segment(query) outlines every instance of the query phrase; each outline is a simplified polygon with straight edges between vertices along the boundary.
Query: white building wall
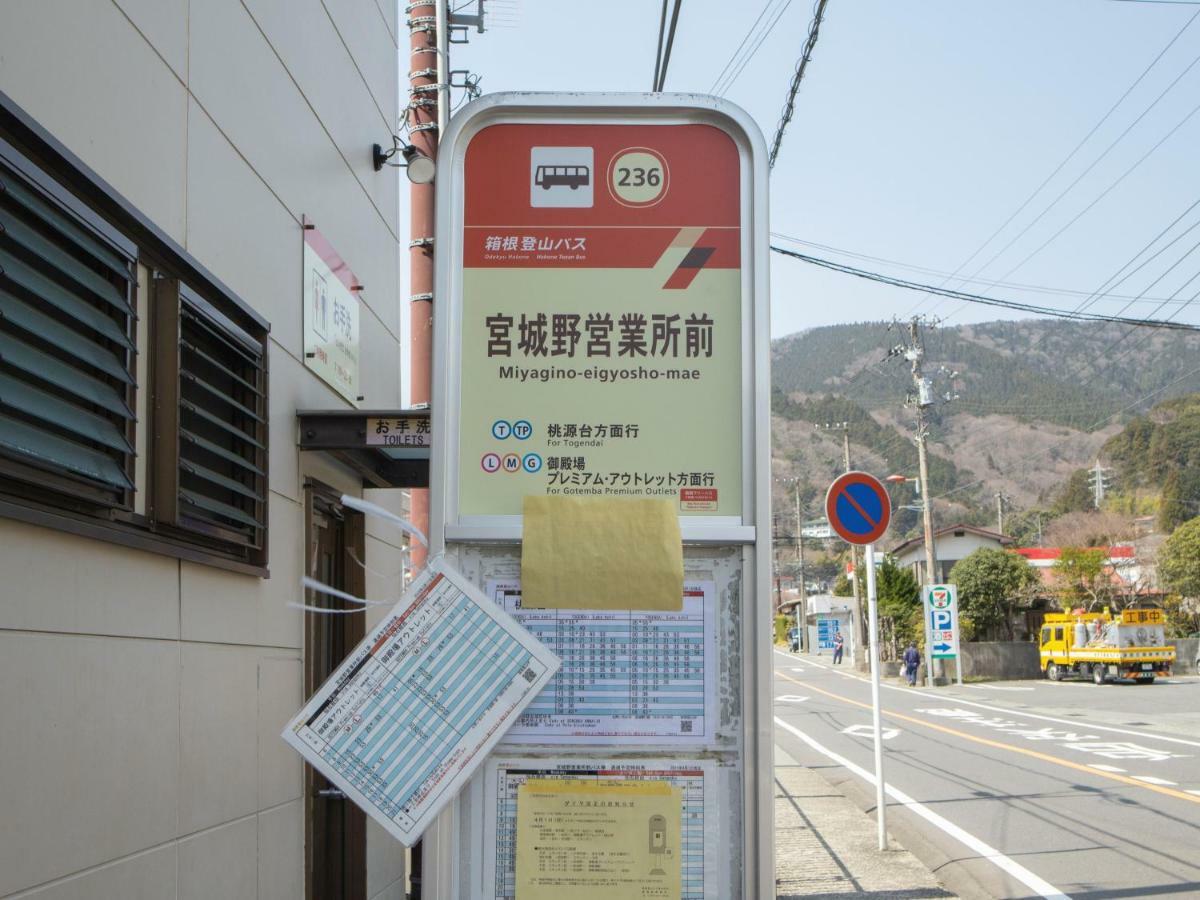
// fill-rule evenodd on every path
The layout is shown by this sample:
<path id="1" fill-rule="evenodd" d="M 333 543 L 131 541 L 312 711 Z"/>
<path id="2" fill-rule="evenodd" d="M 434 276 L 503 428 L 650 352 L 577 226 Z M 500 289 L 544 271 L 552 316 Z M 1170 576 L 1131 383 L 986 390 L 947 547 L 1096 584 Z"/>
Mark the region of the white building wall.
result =
<path id="1" fill-rule="evenodd" d="M 160 900 L 167 898 L 296 898 L 304 896 L 302 765 L 277 734 L 302 701 L 303 616 L 285 604 L 299 597 L 304 556 L 302 483 L 309 474 L 353 492 L 359 483 L 342 469 L 296 450 L 295 409 L 343 406 L 338 395 L 304 369 L 301 321 L 301 216 L 312 218 L 366 285 L 362 322 L 364 406 L 399 406 L 400 279 L 397 169 L 371 170 L 371 143 L 386 143 L 399 116 L 398 15 L 395 0 L 6 0 L 0 7 L 0 89 L 270 322 L 270 579 L 255 578 L 0 519 L 0 787 L 0 898 Z M 402 898 L 403 858 L 399 846 L 372 827 L 368 847 L 368 896 Z M 372 523 L 366 560 L 375 573 L 398 573 L 402 567 L 399 534 Z M 371 575 L 369 594 L 395 596 L 395 581 Z M 398 492 L 373 492 L 372 500 L 398 506 Z"/>

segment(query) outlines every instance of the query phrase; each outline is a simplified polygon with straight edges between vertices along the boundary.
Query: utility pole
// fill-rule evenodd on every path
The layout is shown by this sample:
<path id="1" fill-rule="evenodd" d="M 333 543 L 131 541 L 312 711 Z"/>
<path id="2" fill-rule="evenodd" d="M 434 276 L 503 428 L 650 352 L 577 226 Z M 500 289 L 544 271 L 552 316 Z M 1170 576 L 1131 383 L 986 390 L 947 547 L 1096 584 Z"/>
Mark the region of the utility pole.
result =
<path id="1" fill-rule="evenodd" d="M 1003 535 L 1003 506 L 1007 499 L 1002 491 L 997 491 L 994 495 L 997 506 L 997 532 Z"/>
<path id="2" fill-rule="evenodd" d="M 803 650 L 804 638 L 804 629 L 807 619 L 807 595 L 804 566 L 804 555 L 799 480 L 797 479 L 794 486 L 795 496 L 796 540 L 796 551 L 798 567 L 799 585 L 799 595 L 796 610 L 797 627 L 799 636 L 799 649 Z"/>
<path id="3" fill-rule="evenodd" d="M 1103 503 L 1106 487 L 1106 477 L 1103 472 L 1109 471 L 1107 467 L 1101 467 L 1098 457 L 1089 475 L 1089 480 L 1092 484 L 1093 490 L 1094 507 L 1099 510 Z"/>
<path id="4" fill-rule="evenodd" d="M 865 647 L 868 636 L 867 625 L 861 613 L 862 609 L 859 584 L 859 554 L 857 545 L 851 545 L 852 565 L 853 572 L 851 580 L 852 592 L 851 614 L 854 625 L 853 660 L 856 668 L 861 668 L 865 662 Z M 827 423 L 814 427 L 828 431 L 841 431 L 843 440 L 843 454 L 844 472 L 852 471 L 851 461 L 848 422 L 844 421 L 839 423 Z"/>
<path id="5" fill-rule="evenodd" d="M 929 479 L 926 446 L 928 434 L 927 409 L 935 403 L 931 381 L 923 375 L 924 349 L 920 332 L 920 319 L 914 316 L 909 323 L 909 340 L 907 346 L 901 347 L 905 359 L 910 361 L 914 392 L 912 400 L 915 406 L 917 416 L 915 440 L 918 452 L 919 475 L 922 492 L 922 505 L 925 555 L 926 559 L 924 584 L 935 584 L 939 581 L 936 569 L 932 514 L 932 503 Z M 927 685 L 933 687 L 935 675 L 940 678 L 944 669 L 939 659 L 937 666 L 938 671 L 934 673 L 929 622 L 925 616 L 925 645 Z"/>
<path id="6" fill-rule="evenodd" d="M 441 98 L 445 92 L 438 74 L 446 70 L 445 47 L 448 42 L 446 0 L 418 0 L 406 6 L 410 33 L 409 100 L 405 115 L 409 143 L 419 154 L 436 161 L 439 133 Z M 409 329 L 410 347 L 409 386 L 410 406 L 427 406 L 431 399 L 433 308 L 435 190 L 433 183 L 410 183 L 410 223 L 409 268 L 410 282 Z M 414 525 L 428 534 L 430 502 L 428 489 L 412 489 L 410 517 Z M 426 561 L 427 549 L 417 544 L 412 547 L 413 570 L 418 572 Z"/>

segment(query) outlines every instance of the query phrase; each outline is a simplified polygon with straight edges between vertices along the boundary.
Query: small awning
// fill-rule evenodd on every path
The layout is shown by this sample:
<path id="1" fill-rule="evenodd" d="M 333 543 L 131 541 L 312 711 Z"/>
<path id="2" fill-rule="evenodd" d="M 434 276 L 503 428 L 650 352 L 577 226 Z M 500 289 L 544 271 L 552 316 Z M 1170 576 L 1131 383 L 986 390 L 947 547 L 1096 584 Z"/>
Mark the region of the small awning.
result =
<path id="1" fill-rule="evenodd" d="M 423 408 L 402 410 L 298 410 L 299 448 L 303 451 L 323 451 L 361 474 L 364 488 L 426 488 L 429 484 L 429 463 L 432 440 L 430 409 Z"/>

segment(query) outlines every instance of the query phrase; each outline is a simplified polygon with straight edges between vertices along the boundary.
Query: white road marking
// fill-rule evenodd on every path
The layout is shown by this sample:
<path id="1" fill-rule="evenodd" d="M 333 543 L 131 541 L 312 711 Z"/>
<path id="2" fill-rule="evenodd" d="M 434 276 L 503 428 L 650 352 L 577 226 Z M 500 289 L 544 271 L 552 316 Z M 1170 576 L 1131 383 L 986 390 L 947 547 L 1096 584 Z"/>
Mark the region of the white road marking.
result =
<path id="1" fill-rule="evenodd" d="M 966 684 L 961 687 L 977 690 L 1016 691 L 1018 692 L 1025 691 L 1033 692 L 1034 688 L 1026 686 L 1006 686 L 987 684 Z"/>
<path id="2" fill-rule="evenodd" d="M 1154 740 L 1180 744 L 1200 748 L 1200 742 L 1174 737 L 1163 736 L 1098 724 L 1089 721 L 1071 720 L 1029 712 L 1025 710 L 1016 710 L 990 706 L 986 704 L 955 697 L 953 702 L 976 707 L 992 712 L 1018 716 L 1022 718 L 1033 718 L 1072 726 L 1077 728 L 1086 725 L 1088 729 L 1106 731 Z M 929 689 L 919 690 L 882 682 L 881 687 L 895 691 L 910 693 L 928 700 L 932 693 Z M 847 677 L 856 677 L 811 660 L 810 664 L 817 666 Z"/>
<path id="3" fill-rule="evenodd" d="M 1133 775 L 1132 778 L 1150 784 L 1165 786 L 1177 786 L 1176 782 L 1171 781 L 1159 778 L 1153 776 Z"/>
<path id="4" fill-rule="evenodd" d="M 782 695 L 775 698 L 776 702 L 799 703 L 807 701 L 809 698 L 808 696 L 788 695 Z"/>
<path id="5" fill-rule="evenodd" d="M 1188 790 L 1185 792 L 1194 795 L 1200 796 L 1200 790 Z"/>
<path id="6" fill-rule="evenodd" d="M 900 804 L 993 864 L 1045 900 L 1071 900 L 1070 897 L 1017 862 L 917 801 L 910 796 L 885 782 L 884 791 Z M 874 775 L 851 761 L 828 749 L 795 727 L 776 717 L 775 724 L 788 731 L 815 750 L 874 786 L 876 782 Z"/>
<path id="7" fill-rule="evenodd" d="M 1112 773 L 1123 773 L 1127 770 L 1114 766 L 1102 764 L 1088 764 L 1090 768 Z"/>
<path id="8" fill-rule="evenodd" d="M 873 738 L 874 730 L 871 725 L 863 724 L 858 724 L 843 729 L 842 733 L 858 737 L 864 737 Z M 897 729 L 886 727 L 881 727 L 881 738 L 886 741 L 896 737 L 901 733 Z"/>

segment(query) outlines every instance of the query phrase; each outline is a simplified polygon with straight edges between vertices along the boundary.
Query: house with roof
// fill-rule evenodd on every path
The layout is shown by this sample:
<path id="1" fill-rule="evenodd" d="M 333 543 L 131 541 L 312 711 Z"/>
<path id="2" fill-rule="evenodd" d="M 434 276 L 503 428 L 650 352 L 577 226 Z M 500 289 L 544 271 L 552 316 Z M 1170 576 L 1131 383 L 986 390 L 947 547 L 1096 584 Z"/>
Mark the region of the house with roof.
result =
<path id="1" fill-rule="evenodd" d="M 920 535 L 905 541 L 893 547 L 888 551 L 898 567 L 908 568 L 913 572 L 918 584 L 938 584 L 947 581 L 950 571 L 957 562 L 979 549 L 1006 549 L 1015 543 L 1013 539 L 1001 533 L 963 523 L 959 523 L 934 531 L 934 550 L 935 570 L 932 577 L 927 577 L 924 538 Z"/>

